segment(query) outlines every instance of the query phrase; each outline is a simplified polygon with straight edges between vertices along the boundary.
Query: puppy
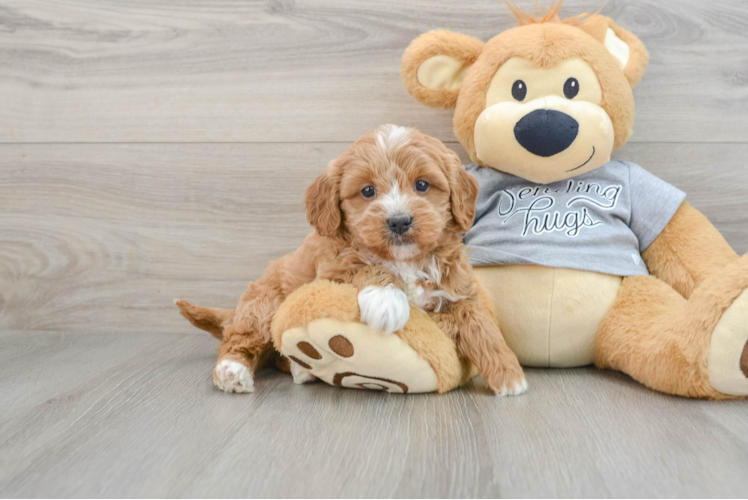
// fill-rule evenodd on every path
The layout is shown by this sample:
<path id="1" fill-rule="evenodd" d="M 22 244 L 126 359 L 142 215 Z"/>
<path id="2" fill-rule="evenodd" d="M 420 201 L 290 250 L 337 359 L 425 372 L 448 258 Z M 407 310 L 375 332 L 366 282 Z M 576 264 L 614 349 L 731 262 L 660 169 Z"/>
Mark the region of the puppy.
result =
<path id="1" fill-rule="evenodd" d="M 472 226 L 478 192 L 478 182 L 464 170 L 458 156 L 437 140 L 412 129 L 386 125 L 364 135 L 339 157 L 306 190 L 305 200 L 308 219 L 315 230 L 299 249 L 271 263 L 263 277 L 250 285 L 235 310 L 205 308 L 178 301 L 182 314 L 199 327 L 208 330 L 222 341 L 214 374 L 215 385 L 227 392 L 252 392 L 254 372 L 273 352 L 270 326 L 275 312 L 288 295 L 303 284 L 319 279 L 351 284 L 358 288 L 361 320 L 385 336 L 399 330 L 408 322 L 411 304 L 425 311 L 442 330 L 455 341 L 459 353 L 475 364 L 489 388 L 502 395 L 524 393 L 528 385 L 516 357 L 506 344 L 494 318 L 487 295 L 477 283 L 465 252 L 462 235 Z M 297 383 L 312 380 L 312 375 L 292 364 L 292 372 Z"/>

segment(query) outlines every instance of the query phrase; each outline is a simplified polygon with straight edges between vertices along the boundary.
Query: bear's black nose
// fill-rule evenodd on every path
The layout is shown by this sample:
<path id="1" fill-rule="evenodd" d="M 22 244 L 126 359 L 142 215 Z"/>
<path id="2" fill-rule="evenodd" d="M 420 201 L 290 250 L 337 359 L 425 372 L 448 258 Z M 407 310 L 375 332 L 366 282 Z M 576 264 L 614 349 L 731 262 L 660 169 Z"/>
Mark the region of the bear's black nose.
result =
<path id="1" fill-rule="evenodd" d="M 542 157 L 550 157 L 567 149 L 574 141 L 577 136 L 579 126 L 577 120 L 562 112 L 546 109 L 539 109 L 528 114 L 518 121 L 514 129 L 515 139 L 529 152 Z"/>

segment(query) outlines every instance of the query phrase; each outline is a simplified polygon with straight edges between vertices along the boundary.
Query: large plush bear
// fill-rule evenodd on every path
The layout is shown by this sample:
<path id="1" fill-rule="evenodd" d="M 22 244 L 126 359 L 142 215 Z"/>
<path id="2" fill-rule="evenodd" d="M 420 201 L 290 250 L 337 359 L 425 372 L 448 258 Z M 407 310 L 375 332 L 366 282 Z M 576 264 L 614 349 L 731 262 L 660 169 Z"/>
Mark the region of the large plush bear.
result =
<path id="1" fill-rule="evenodd" d="M 610 160 L 611 152 L 625 145 L 632 133 L 634 106 L 632 90 L 645 72 L 649 56 L 641 40 L 606 17 L 593 15 L 559 21 L 557 6 L 538 18 L 513 7 L 521 26 L 503 32 L 486 43 L 472 37 L 448 31 L 431 31 L 414 40 L 403 56 L 402 77 L 406 88 L 418 101 L 431 107 L 454 108 L 454 132 L 474 163 L 465 167 L 480 181 L 480 192 L 474 226 L 464 237 L 479 277 L 490 293 L 504 337 L 524 366 L 565 367 L 589 365 L 620 370 L 655 390 L 689 397 L 719 399 L 748 396 L 748 256 L 739 257 L 712 224 L 685 200 L 685 194 L 631 162 Z"/>

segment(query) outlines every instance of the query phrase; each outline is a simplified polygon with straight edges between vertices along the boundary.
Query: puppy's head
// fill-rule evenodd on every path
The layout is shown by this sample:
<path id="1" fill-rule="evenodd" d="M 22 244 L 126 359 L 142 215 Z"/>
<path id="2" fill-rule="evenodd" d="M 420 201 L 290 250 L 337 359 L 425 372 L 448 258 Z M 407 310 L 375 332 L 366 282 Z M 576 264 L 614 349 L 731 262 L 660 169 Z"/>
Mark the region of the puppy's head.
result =
<path id="1" fill-rule="evenodd" d="M 331 163 L 328 169 L 306 190 L 306 203 L 308 219 L 321 235 L 349 238 L 358 246 L 385 260 L 396 261 L 416 259 L 431 251 L 440 244 L 470 229 L 475 213 L 475 204 L 478 193 L 478 182 L 463 170 L 458 156 L 439 141 L 415 130 L 391 125 L 385 125 L 363 136 L 347 151 Z"/>

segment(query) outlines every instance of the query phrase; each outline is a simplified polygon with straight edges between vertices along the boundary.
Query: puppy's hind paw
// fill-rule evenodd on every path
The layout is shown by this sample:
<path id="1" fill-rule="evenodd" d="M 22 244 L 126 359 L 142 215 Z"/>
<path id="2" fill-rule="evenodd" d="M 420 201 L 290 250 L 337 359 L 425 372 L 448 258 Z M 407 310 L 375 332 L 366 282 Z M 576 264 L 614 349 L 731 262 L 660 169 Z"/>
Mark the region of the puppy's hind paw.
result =
<path id="1" fill-rule="evenodd" d="M 214 384 L 220 389 L 228 393 L 248 393 L 254 391 L 254 384 L 252 376 L 248 368 L 244 365 L 236 361 L 226 359 L 219 362 L 215 368 L 213 374 Z"/>

